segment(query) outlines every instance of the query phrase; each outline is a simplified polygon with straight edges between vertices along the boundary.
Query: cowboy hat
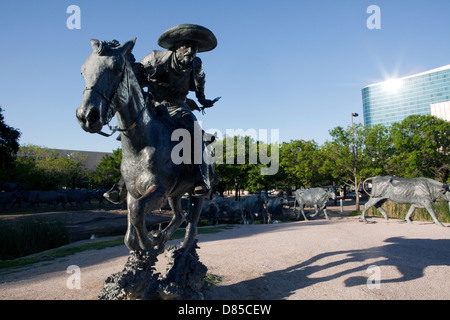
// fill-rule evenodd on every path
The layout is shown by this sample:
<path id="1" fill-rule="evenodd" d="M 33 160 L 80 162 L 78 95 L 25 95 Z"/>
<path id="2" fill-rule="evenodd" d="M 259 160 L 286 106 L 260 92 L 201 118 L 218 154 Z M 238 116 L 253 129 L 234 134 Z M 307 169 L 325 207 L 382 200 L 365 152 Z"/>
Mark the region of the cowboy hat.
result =
<path id="1" fill-rule="evenodd" d="M 169 29 L 160 36 L 158 40 L 158 44 L 163 48 L 171 50 L 176 48 L 179 45 L 184 42 L 196 42 L 198 45 L 198 52 L 204 52 L 213 50 L 217 45 L 217 40 L 213 33 L 208 29 L 204 27 L 198 25 L 190 24 L 182 24 Z"/>

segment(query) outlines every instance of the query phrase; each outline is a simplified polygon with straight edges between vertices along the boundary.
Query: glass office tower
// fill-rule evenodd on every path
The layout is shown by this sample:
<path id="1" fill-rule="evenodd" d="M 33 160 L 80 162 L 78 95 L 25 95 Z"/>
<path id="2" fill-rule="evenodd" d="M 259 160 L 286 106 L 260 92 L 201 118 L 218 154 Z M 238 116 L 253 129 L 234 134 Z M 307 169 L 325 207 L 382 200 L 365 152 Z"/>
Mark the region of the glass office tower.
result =
<path id="1" fill-rule="evenodd" d="M 369 85 L 362 89 L 364 124 L 369 125 L 383 124 L 388 126 L 394 122 L 399 122 L 409 115 L 427 115 L 432 114 L 431 109 L 431 105 L 435 105 L 450 101 L 450 65 L 430 70 L 425 72 Z"/>

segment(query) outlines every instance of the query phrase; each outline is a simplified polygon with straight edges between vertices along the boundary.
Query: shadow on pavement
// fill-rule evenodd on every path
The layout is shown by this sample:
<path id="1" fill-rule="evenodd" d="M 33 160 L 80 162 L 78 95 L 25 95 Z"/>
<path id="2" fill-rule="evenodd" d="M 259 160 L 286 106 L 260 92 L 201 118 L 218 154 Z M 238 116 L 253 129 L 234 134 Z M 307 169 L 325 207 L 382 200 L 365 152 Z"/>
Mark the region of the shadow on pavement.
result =
<path id="1" fill-rule="evenodd" d="M 373 265 L 373 260 L 377 258 L 376 266 L 394 266 L 402 274 L 398 278 L 385 280 L 381 279 L 381 283 L 397 283 L 409 281 L 423 277 L 425 268 L 429 266 L 450 266 L 450 240 L 446 239 L 441 240 L 421 239 L 406 239 L 402 237 L 393 237 L 385 240 L 385 245 L 362 250 L 349 250 L 329 252 L 317 255 L 303 262 L 285 269 L 267 273 L 260 277 L 227 286 L 213 288 L 210 290 L 223 290 L 233 293 L 240 293 L 239 296 L 248 299 L 265 299 L 274 300 L 285 299 L 292 295 L 297 290 L 323 282 L 329 281 L 341 277 L 347 277 L 344 281 L 346 287 L 353 287 L 367 284 L 368 277 L 358 276 L 353 274 L 367 271 L 369 267 Z M 336 268 L 337 272 L 332 269 L 347 263 L 354 263 L 358 266 L 342 271 L 342 268 Z M 325 264 L 320 264 L 320 259 L 333 257 L 333 261 Z M 329 275 L 315 278 L 314 273 L 323 272 Z M 284 290 L 271 291 L 271 284 L 275 284 L 279 288 Z"/>

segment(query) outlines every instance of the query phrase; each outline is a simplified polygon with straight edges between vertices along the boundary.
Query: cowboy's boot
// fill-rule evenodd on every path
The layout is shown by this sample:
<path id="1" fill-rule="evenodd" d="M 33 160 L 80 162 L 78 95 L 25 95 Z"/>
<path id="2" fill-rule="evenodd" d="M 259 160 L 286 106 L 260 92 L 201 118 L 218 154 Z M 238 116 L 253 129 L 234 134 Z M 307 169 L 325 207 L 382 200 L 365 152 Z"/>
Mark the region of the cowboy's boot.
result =
<path id="1" fill-rule="evenodd" d="M 208 195 L 210 191 L 210 187 L 209 186 L 205 181 L 204 177 L 202 173 L 202 165 L 200 164 L 194 164 L 193 168 L 194 170 L 194 187 L 193 194 L 191 194 L 195 197 L 202 197 Z"/>

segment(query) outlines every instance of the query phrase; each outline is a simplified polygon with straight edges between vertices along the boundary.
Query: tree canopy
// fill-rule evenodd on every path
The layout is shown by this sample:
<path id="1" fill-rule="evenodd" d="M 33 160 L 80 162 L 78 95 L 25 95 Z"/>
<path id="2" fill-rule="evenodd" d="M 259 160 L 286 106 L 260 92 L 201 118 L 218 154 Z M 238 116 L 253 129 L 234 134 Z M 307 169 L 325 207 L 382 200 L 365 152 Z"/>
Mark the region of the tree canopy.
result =
<path id="1" fill-rule="evenodd" d="M 445 183 L 449 183 L 450 158 L 448 154 L 450 146 L 450 123 L 432 116 L 411 116 L 389 127 L 380 125 L 371 127 L 358 124 L 346 128 L 339 126 L 329 131 L 331 139 L 320 145 L 313 140 L 292 140 L 288 142 L 267 144 L 247 136 L 239 136 L 227 137 L 214 143 L 216 154 L 216 169 L 221 181 L 216 189 L 220 194 L 227 190 L 238 190 L 245 189 L 251 191 L 290 188 L 307 188 L 334 185 L 339 186 L 346 185 L 358 192 L 363 181 L 367 178 L 377 175 L 392 175 L 400 177 L 428 177 Z M 75 153 L 68 155 L 57 154 L 50 149 L 31 145 L 22 146 L 18 153 L 12 143 L 10 155 L 13 159 L 17 153 L 17 158 L 11 162 L 8 170 L 3 170 L 0 180 L 26 183 L 29 188 L 90 187 L 110 187 L 120 179 L 121 148 L 114 150 L 112 156 L 104 156 L 94 172 L 88 172 L 83 166 L 84 157 Z M 262 174 L 269 165 L 264 160 L 265 153 L 280 167 L 271 174 Z M 16 132 L 12 137 L 17 137 L 21 134 Z"/>

